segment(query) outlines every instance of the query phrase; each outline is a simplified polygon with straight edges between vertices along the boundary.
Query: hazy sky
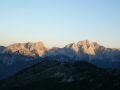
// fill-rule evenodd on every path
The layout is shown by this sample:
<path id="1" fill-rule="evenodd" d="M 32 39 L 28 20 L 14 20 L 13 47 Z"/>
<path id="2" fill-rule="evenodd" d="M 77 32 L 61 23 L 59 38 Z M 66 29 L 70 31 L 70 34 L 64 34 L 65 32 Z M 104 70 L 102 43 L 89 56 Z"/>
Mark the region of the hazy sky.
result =
<path id="1" fill-rule="evenodd" d="M 91 41 L 95 41 L 108 47 L 119 47 L 120 49 L 120 0 L 0 0 L 0 44 L 2 45 L 6 45 L 17 42 L 27 42 L 29 41 L 34 42 L 39 41 L 43 41 L 47 47 L 58 46 L 64 46 L 64 45 L 72 42 L 76 42 L 81 40 L 88 39 Z"/>

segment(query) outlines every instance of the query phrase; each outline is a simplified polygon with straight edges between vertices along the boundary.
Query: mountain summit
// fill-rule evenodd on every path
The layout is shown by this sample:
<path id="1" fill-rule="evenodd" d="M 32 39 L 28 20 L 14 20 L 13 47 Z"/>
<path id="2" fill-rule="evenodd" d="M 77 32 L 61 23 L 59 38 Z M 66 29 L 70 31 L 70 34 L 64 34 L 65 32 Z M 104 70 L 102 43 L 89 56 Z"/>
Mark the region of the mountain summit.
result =
<path id="1" fill-rule="evenodd" d="M 80 41 L 77 43 L 73 43 L 69 44 L 62 48 L 57 48 L 57 47 L 49 49 L 46 49 L 46 48 L 42 42 L 30 43 L 32 42 L 24 43 L 16 43 L 11 45 L 7 47 L 1 47 L 0 52 L 5 53 L 13 53 L 22 55 L 27 56 L 38 56 L 42 57 L 51 56 L 64 55 L 69 57 L 72 58 L 79 60 L 80 60 L 80 59 L 89 61 L 92 60 L 97 60 L 95 59 L 100 60 L 107 60 L 109 59 L 111 61 L 120 61 L 119 58 L 120 60 L 120 51 L 119 49 L 107 48 L 95 42 L 92 42 L 88 40 L 82 40 L 84 41 Z"/>
<path id="2" fill-rule="evenodd" d="M 75 60 L 84 60 L 102 67 L 113 67 L 113 63 L 114 65 L 114 67 L 118 67 L 120 65 L 117 63 L 120 63 L 120 51 L 119 49 L 107 48 L 95 42 L 92 42 L 88 40 L 82 40 L 84 41 L 80 41 L 76 43 L 73 43 L 69 44 L 62 48 L 54 48 L 47 50 L 46 54 L 44 55 L 47 56 L 60 56 L 60 55 L 62 56 L 63 55 Z"/>
<path id="3" fill-rule="evenodd" d="M 16 43 L 11 45 L 7 47 L 3 50 L 3 53 L 18 53 L 22 55 L 29 56 L 43 56 L 46 50 L 45 46 L 44 45 L 42 42 L 38 42 L 34 43 L 28 42 L 30 43 Z"/>
<path id="4" fill-rule="evenodd" d="M 80 54 L 81 53 L 87 54 L 90 55 L 95 55 L 95 48 L 94 43 L 89 41 L 90 40 L 82 40 L 84 41 L 79 41 L 77 44 L 73 43 L 68 45 L 67 44 L 65 48 L 70 48 L 75 52 Z"/>

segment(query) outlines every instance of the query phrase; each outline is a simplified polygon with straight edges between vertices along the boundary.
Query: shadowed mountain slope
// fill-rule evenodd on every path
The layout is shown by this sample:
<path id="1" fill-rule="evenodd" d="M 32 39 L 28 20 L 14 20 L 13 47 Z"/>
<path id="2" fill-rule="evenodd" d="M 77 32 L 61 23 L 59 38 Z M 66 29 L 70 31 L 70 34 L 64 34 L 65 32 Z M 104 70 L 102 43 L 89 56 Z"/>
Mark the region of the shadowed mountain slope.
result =
<path id="1" fill-rule="evenodd" d="M 115 90 L 113 89 L 119 90 L 120 88 L 120 70 L 109 69 L 107 70 L 99 68 L 89 63 L 82 61 L 78 61 L 73 63 L 69 63 L 67 62 L 61 63 L 55 60 L 48 60 L 46 59 L 35 65 L 22 71 L 18 73 L 12 77 L 6 80 L 1 81 L 0 84 L 0 90 L 38 90 L 74 90 L 72 89 L 79 90 Z"/>

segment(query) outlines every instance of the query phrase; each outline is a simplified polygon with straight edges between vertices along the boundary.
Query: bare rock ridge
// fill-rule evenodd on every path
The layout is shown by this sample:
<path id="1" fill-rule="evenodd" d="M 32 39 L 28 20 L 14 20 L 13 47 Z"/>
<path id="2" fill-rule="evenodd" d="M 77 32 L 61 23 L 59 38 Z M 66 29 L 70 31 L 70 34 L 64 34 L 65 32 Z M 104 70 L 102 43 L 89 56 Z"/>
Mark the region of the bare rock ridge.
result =
<path id="1" fill-rule="evenodd" d="M 57 55 L 65 55 L 67 56 L 75 59 L 76 58 L 78 60 L 82 59 L 83 60 L 89 60 L 87 61 L 94 60 L 106 60 L 115 61 L 119 61 L 120 63 L 120 53 L 119 49 L 117 49 L 107 48 L 103 46 L 98 44 L 99 43 L 93 42 L 88 41 L 90 40 L 82 40 L 84 41 L 80 41 L 77 43 L 72 43 L 67 45 L 63 48 L 53 48 L 49 50 L 47 50 L 47 54 L 48 56 L 52 55 L 56 56 Z"/>
<path id="2" fill-rule="evenodd" d="M 84 41 L 80 41 L 77 43 L 72 43 L 67 45 L 63 48 L 53 48 L 47 51 L 50 53 L 50 56 L 52 52 L 54 56 L 55 53 L 55 55 L 60 54 L 68 54 L 72 56 L 73 54 L 78 57 L 80 58 L 85 55 L 88 55 L 95 56 L 97 51 L 100 49 L 101 51 L 102 48 L 106 48 L 94 42 L 91 42 L 87 40 L 82 40 Z"/>
<path id="3" fill-rule="evenodd" d="M 28 42 L 30 43 L 16 43 L 11 45 L 7 47 L 3 50 L 3 53 L 10 53 L 8 52 L 13 53 L 18 53 L 22 55 L 29 56 L 37 56 L 35 55 L 39 56 L 43 56 L 46 50 L 46 49 L 43 43 L 42 42 L 38 42 L 34 43 Z"/>
<path id="4" fill-rule="evenodd" d="M 94 43 L 91 42 L 87 40 L 83 40 L 85 41 L 81 41 L 76 44 L 75 43 L 67 45 L 67 46 L 65 47 L 70 48 L 77 53 L 81 52 L 91 55 L 95 55 L 95 50 L 94 52 L 95 48 Z"/>
<path id="5" fill-rule="evenodd" d="M 86 60 L 90 61 L 91 60 L 104 60 L 102 59 L 108 60 L 108 59 L 112 61 L 120 61 L 120 50 L 118 49 L 107 48 L 103 46 L 98 44 L 99 43 L 88 41 L 90 40 L 82 40 L 84 41 L 80 41 L 77 43 L 73 43 L 69 44 L 62 48 L 57 48 L 57 47 L 49 49 L 46 49 L 46 48 L 42 42 L 30 43 L 32 42 L 26 43 L 16 43 L 9 46 L 3 49 L 1 49 L 3 53 L 16 53 L 26 56 L 38 56 L 42 57 L 49 56 L 54 55 L 52 56 L 62 55 L 69 56 L 67 57 L 73 58 Z"/>

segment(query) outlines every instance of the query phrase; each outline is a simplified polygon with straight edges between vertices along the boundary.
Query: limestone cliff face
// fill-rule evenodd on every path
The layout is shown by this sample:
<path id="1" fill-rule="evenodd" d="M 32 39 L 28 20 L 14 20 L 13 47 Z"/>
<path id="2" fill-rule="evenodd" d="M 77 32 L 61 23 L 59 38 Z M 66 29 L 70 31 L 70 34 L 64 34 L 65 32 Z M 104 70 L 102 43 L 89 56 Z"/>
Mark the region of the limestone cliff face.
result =
<path id="1" fill-rule="evenodd" d="M 24 46 L 31 51 L 33 53 L 39 56 L 43 56 L 45 53 L 46 49 L 43 43 L 42 42 L 39 42 L 35 43 L 28 43 Z"/>
<path id="2" fill-rule="evenodd" d="M 68 56 L 72 58 L 75 58 L 81 60 L 85 60 L 83 59 L 88 60 L 107 60 L 116 61 L 120 61 L 120 56 L 119 58 L 120 54 L 120 50 L 118 49 L 107 48 L 95 42 L 92 42 L 88 40 L 82 40 L 84 41 L 80 41 L 77 43 L 72 43 L 67 45 L 63 48 L 59 48 L 51 49 L 46 52 L 48 52 L 47 55 L 64 55 Z"/>
<path id="3" fill-rule="evenodd" d="M 41 42 L 38 42 L 34 43 L 16 43 L 11 45 L 7 47 L 3 50 L 3 53 L 9 52 L 13 53 L 17 53 L 28 56 L 35 56 L 35 55 L 39 56 L 43 56 L 46 50 L 46 49 L 43 43 Z"/>
<path id="4" fill-rule="evenodd" d="M 15 53 L 20 54 L 26 56 L 41 56 L 39 57 L 47 56 L 51 56 L 62 55 L 69 56 L 71 58 L 82 60 L 86 59 L 87 60 L 105 60 L 120 61 L 120 49 L 118 48 L 119 49 L 111 48 L 107 48 L 95 42 L 92 42 L 88 40 L 82 40 L 84 41 L 80 41 L 77 43 L 73 43 L 69 44 L 62 48 L 57 48 L 57 47 L 49 49 L 50 50 L 46 49 L 46 48 L 42 42 L 30 43 L 32 42 L 26 43 L 16 43 L 9 46 L 1 49 L 3 51 L 0 51 L 0 52 L 5 53 Z"/>
<path id="5" fill-rule="evenodd" d="M 71 56 L 75 57 L 79 59 L 86 59 L 84 58 L 88 59 L 93 58 L 91 57 L 95 56 L 96 52 L 95 54 L 95 48 L 94 43 L 87 40 L 82 40 L 84 41 L 80 41 L 77 43 L 72 43 L 65 46 L 65 48 L 67 48 L 66 52 L 68 52 L 69 48 L 70 49 L 72 53 L 73 51 L 75 55 L 73 56 L 71 52 Z"/>
<path id="6" fill-rule="evenodd" d="M 83 40 L 85 41 L 81 41 L 76 44 L 74 43 L 66 45 L 65 48 L 69 48 L 73 50 L 74 52 L 79 53 L 83 53 L 91 55 L 95 55 L 95 48 L 93 43 L 87 40 Z"/>
<path id="7" fill-rule="evenodd" d="M 80 50 L 84 53 L 90 55 L 95 55 L 95 50 L 94 43 L 87 40 L 83 40 L 85 41 L 81 41 L 77 43 L 77 45 L 79 49 Z"/>

